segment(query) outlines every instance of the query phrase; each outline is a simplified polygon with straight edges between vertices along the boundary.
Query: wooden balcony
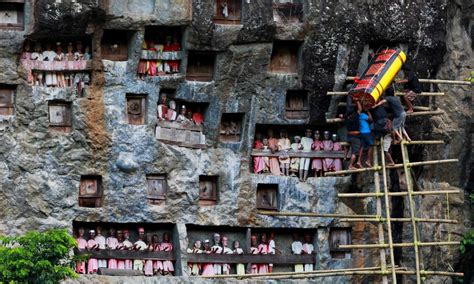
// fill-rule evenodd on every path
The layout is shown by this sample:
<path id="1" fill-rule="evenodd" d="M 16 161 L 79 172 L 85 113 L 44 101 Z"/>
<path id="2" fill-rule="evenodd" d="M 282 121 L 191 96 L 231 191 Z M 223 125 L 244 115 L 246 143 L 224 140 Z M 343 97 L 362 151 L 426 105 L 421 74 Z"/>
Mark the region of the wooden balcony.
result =
<path id="1" fill-rule="evenodd" d="M 74 71 L 87 71 L 92 69 L 92 60 L 66 61 L 41 61 L 34 60 L 30 61 L 31 70 L 36 71 Z M 29 66 L 24 66 L 27 67 Z"/>
<path id="2" fill-rule="evenodd" d="M 198 254 L 191 253 L 187 254 L 188 263 L 225 263 L 229 264 L 246 263 L 259 263 L 266 264 L 270 263 L 277 264 L 312 264 L 316 263 L 316 255 L 307 255 L 309 254 L 301 255 L 292 255 L 270 254 L 263 255 L 259 254 Z"/>
<path id="3" fill-rule="evenodd" d="M 171 121 L 158 121 L 156 128 L 156 139 L 165 143 L 178 146 L 197 149 L 205 149 L 206 147 L 205 137 L 202 133 L 202 125 L 187 124 L 183 124 Z"/>
<path id="4" fill-rule="evenodd" d="M 288 154 L 290 158 L 338 158 L 343 159 L 344 157 L 344 151 L 313 151 L 309 152 L 299 151 L 288 151 Z M 279 157 L 283 154 L 279 152 L 276 152 L 272 153 L 270 149 L 265 150 L 261 150 L 253 149 L 251 155 L 251 156 L 268 157 Z"/>
<path id="5" fill-rule="evenodd" d="M 174 51 L 162 52 L 158 51 L 142 50 L 141 52 L 141 56 L 140 58 L 144 60 L 171 60 L 175 61 L 182 60 L 184 57 L 184 52 L 182 51 Z"/>

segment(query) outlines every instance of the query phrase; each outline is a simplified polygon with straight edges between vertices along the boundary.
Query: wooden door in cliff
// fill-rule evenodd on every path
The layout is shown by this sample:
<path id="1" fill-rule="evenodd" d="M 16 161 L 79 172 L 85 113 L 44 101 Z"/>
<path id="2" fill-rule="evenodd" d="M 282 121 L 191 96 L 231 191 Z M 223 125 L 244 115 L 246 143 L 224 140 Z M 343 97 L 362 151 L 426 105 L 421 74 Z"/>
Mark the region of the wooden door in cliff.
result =
<path id="1" fill-rule="evenodd" d="M 13 115 L 13 108 L 14 94 L 14 90 L 9 88 L 0 88 L 0 115 L 9 116 Z"/>
<path id="2" fill-rule="evenodd" d="M 49 129 L 54 131 L 63 132 L 70 132 L 72 124 L 71 109 L 71 104 L 68 102 L 61 102 L 53 101 L 49 103 Z"/>
<path id="3" fill-rule="evenodd" d="M 203 175 L 199 177 L 199 204 L 202 205 L 213 205 L 217 204 L 217 176 L 205 176 Z"/>

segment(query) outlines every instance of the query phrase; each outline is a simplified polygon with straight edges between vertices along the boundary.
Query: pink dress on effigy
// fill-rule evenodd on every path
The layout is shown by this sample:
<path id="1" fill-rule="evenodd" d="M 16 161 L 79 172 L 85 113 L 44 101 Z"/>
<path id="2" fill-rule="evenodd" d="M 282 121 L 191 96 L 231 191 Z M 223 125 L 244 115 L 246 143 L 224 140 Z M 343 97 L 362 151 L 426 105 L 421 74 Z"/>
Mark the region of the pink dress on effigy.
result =
<path id="1" fill-rule="evenodd" d="M 119 243 L 118 244 L 118 239 L 114 237 L 108 237 L 106 240 L 106 246 L 108 249 L 115 250 L 117 247 Z M 111 269 L 117 269 L 118 266 L 117 259 L 109 259 L 108 262 L 108 268 Z"/>
<path id="2" fill-rule="evenodd" d="M 164 261 L 163 262 L 163 271 L 168 272 L 174 272 L 174 267 L 172 261 L 166 260 Z M 172 252 L 173 250 L 173 245 L 170 243 L 162 243 L 160 246 L 160 250 L 163 251 L 167 251 Z"/>
<path id="3" fill-rule="evenodd" d="M 97 273 L 98 267 L 98 263 L 97 259 L 93 258 L 90 258 L 88 261 L 88 266 L 87 271 L 88 269 L 88 274 L 92 274 Z M 91 239 L 87 241 L 87 248 L 89 249 L 93 249 L 93 247 L 97 245 L 97 242 L 93 239 Z"/>
<path id="4" fill-rule="evenodd" d="M 254 274 L 258 274 L 258 265 L 252 263 L 251 266 L 251 272 L 249 273 Z M 259 254 L 258 248 L 256 247 L 251 247 L 250 250 L 251 254 Z"/>
<path id="5" fill-rule="evenodd" d="M 269 252 L 269 248 L 268 244 L 263 244 L 263 243 L 258 245 L 258 250 L 260 254 L 268 254 Z M 268 273 L 268 264 L 258 264 L 258 274 L 267 273 Z"/>
<path id="6" fill-rule="evenodd" d="M 148 276 L 152 276 L 154 274 L 153 271 L 153 265 L 154 261 L 149 259 L 147 259 L 146 261 L 145 259 L 144 271 L 144 275 Z M 148 247 L 149 252 L 150 251 L 154 251 L 153 245 L 152 245 Z M 158 245 L 158 250 L 154 250 L 156 251 L 159 251 L 159 247 Z"/>
<path id="7" fill-rule="evenodd" d="M 153 269 L 159 271 L 163 270 L 163 261 L 159 260 L 155 260 L 154 262 L 153 260 Z M 158 244 L 156 244 L 154 250 L 155 251 L 159 251 L 161 250 L 161 246 Z"/>
<path id="8" fill-rule="evenodd" d="M 342 163 L 342 159 L 338 158 L 336 159 L 334 159 L 334 170 L 337 171 L 341 171 L 343 168 Z M 341 142 L 334 142 L 333 147 L 333 151 L 342 151 L 342 147 L 340 143 Z"/>
<path id="9" fill-rule="evenodd" d="M 211 263 L 204 263 L 202 266 L 202 275 L 209 276 L 215 275 L 214 268 L 213 264 Z M 212 252 L 209 250 L 207 251 L 203 252 L 209 254 Z"/>
<path id="10" fill-rule="evenodd" d="M 31 84 L 32 82 L 33 84 L 33 77 L 32 72 L 33 62 L 31 59 L 31 52 L 23 52 L 20 60 L 21 64 L 25 69 L 27 72 L 27 82 Z"/>
<path id="11" fill-rule="evenodd" d="M 317 171 L 322 170 L 323 170 L 323 163 L 322 159 L 316 158 L 312 160 L 312 169 Z M 311 147 L 313 151 L 319 151 L 323 150 L 323 146 L 324 147 L 322 142 L 318 140 L 319 141 L 313 141 L 312 145 Z"/>
<path id="12" fill-rule="evenodd" d="M 268 160 L 268 166 L 272 175 L 277 175 L 277 176 L 281 175 L 281 173 L 279 161 L 277 157 L 270 157 Z M 276 151 L 278 150 L 278 139 L 274 138 L 270 138 L 269 140 L 268 138 L 268 145 L 271 150 Z"/>
<path id="13" fill-rule="evenodd" d="M 333 166 L 334 160 L 335 159 L 329 158 L 325 158 L 323 162 L 323 168 L 325 172 L 334 170 L 334 164 Z M 329 140 L 324 140 L 322 141 L 323 145 L 323 150 L 328 151 L 332 151 L 333 149 L 333 141 Z"/>
<path id="14" fill-rule="evenodd" d="M 263 172 L 263 171 L 265 168 L 265 163 L 263 157 L 259 156 L 254 156 L 253 159 L 254 173 L 257 174 Z M 256 140 L 254 144 L 254 149 L 262 150 L 263 149 L 263 145 L 262 141 L 258 140 Z"/>
<path id="15" fill-rule="evenodd" d="M 80 262 L 76 263 L 76 272 L 80 274 L 85 274 L 86 272 L 86 267 L 85 262 Z M 88 243 L 85 239 L 81 238 L 77 238 L 76 240 L 78 244 L 78 249 L 81 250 L 85 250 L 87 247 Z"/>
<path id="16" fill-rule="evenodd" d="M 125 259 L 124 262 L 124 269 L 131 270 L 133 269 L 133 261 L 130 259 Z M 129 250 L 133 247 L 133 243 L 132 243 L 127 239 L 125 241 L 124 239 L 123 245 L 127 248 L 125 249 Z"/>
<path id="17" fill-rule="evenodd" d="M 155 76 L 157 73 L 157 61 L 155 60 L 149 60 L 148 63 L 148 75 L 151 76 Z M 151 51 L 157 51 L 156 48 L 152 47 L 147 50 Z"/>
<path id="18" fill-rule="evenodd" d="M 117 262 L 117 269 L 125 269 L 125 260 L 123 259 L 118 259 Z M 118 245 L 119 247 L 123 247 L 124 245 L 124 243 L 123 242 L 119 242 Z"/>

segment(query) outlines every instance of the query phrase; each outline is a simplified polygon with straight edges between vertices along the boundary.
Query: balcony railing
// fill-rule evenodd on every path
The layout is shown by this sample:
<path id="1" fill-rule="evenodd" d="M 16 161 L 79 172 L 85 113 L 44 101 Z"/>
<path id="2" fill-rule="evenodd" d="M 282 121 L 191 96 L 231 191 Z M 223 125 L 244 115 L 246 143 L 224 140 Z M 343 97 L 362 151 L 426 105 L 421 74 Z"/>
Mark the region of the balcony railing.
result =
<path id="1" fill-rule="evenodd" d="M 184 57 L 184 52 L 182 51 L 172 51 L 164 52 L 158 51 L 142 50 L 141 53 L 141 59 L 146 60 L 174 60 L 172 61 L 182 60 Z"/>
<path id="2" fill-rule="evenodd" d="M 206 148 L 206 144 L 205 137 L 202 133 L 202 125 L 182 124 L 177 122 L 167 121 L 158 121 L 156 128 L 156 139 L 160 141 L 164 142 L 168 144 L 177 145 L 182 147 L 203 149 Z"/>
<path id="3" fill-rule="evenodd" d="M 344 157 L 344 151 L 312 151 L 308 152 L 300 151 L 295 151 L 291 150 L 287 152 L 290 158 L 333 158 L 331 159 L 339 158 L 343 159 Z M 280 156 L 285 153 L 279 152 L 274 152 L 272 153 L 270 149 L 264 150 L 260 150 L 254 149 L 253 148 L 251 156 L 266 157 L 280 157 Z"/>

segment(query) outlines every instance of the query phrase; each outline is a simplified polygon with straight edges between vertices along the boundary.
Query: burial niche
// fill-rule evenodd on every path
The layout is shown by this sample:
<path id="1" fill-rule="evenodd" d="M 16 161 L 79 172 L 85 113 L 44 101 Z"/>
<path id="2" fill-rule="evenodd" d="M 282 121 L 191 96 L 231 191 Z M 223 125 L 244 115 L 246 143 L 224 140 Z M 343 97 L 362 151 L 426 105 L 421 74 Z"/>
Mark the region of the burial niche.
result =
<path id="1" fill-rule="evenodd" d="M 24 26 L 24 0 L 4 0 L 0 2 L 0 29 L 6 29 L 23 30 Z"/>
<path id="2" fill-rule="evenodd" d="M 13 116 L 14 114 L 14 103 L 15 91 L 16 87 L 12 85 L 0 85 L 0 116 Z"/>
<path id="3" fill-rule="evenodd" d="M 191 81 L 204 81 L 204 82 L 213 80 L 214 69 L 215 59 L 215 54 L 210 52 L 194 51 L 189 51 L 188 56 L 188 63 L 187 67 L 186 80 Z"/>
<path id="4" fill-rule="evenodd" d="M 127 104 L 126 108 L 127 120 L 129 124 L 136 125 L 141 125 L 145 124 L 147 111 L 146 110 L 146 95 L 140 94 L 127 94 L 126 96 Z"/>
<path id="5" fill-rule="evenodd" d="M 294 23 L 299 23 L 303 21 L 303 0 L 273 0 L 273 18 L 275 22 L 283 24 Z"/>
<path id="6" fill-rule="evenodd" d="M 133 32 L 126 30 L 104 30 L 104 31 L 101 43 L 101 54 L 103 59 L 114 61 L 128 61 L 128 50 L 129 42 L 132 36 Z"/>
<path id="7" fill-rule="evenodd" d="M 166 198 L 167 188 L 167 175 L 165 174 L 153 174 L 151 175 L 147 175 L 147 198 L 149 203 L 159 205 L 165 202 Z"/>
<path id="8" fill-rule="evenodd" d="M 268 210 L 278 210 L 278 184 L 258 184 L 257 186 L 257 190 L 256 194 L 257 198 L 256 205 L 257 209 Z"/>
<path id="9" fill-rule="evenodd" d="M 59 101 L 53 100 L 55 101 L 49 101 L 48 106 L 49 130 L 55 132 L 65 132 L 63 133 L 71 132 L 72 126 L 72 122 L 71 103 L 64 101 Z"/>
<path id="10" fill-rule="evenodd" d="M 214 23 L 221 24 L 240 24 L 241 20 L 242 0 L 216 0 L 214 8 Z"/>
<path id="11" fill-rule="evenodd" d="M 138 67 L 138 75 L 140 79 L 144 79 L 145 77 L 164 76 L 170 76 L 180 74 L 180 67 L 184 54 L 182 51 L 182 27 L 154 26 L 149 26 L 145 28 L 145 38 L 142 47 L 141 55 Z"/>
<path id="12" fill-rule="evenodd" d="M 309 117 L 309 107 L 308 92 L 304 90 L 288 90 L 286 94 L 285 113 L 285 117 L 288 119 L 305 119 Z"/>
<path id="13" fill-rule="evenodd" d="M 215 205 L 217 204 L 218 192 L 218 176 L 214 175 L 200 175 L 199 178 L 199 205 L 204 206 Z"/>
<path id="14" fill-rule="evenodd" d="M 103 193 L 102 186 L 102 177 L 98 175 L 84 175 L 86 176 L 81 176 L 79 192 L 79 206 L 84 207 L 90 207 L 94 208 L 97 207 L 101 207 L 102 203 L 102 197 Z"/>
<path id="15" fill-rule="evenodd" d="M 270 65 L 270 73 L 294 74 L 298 73 L 298 56 L 299 50 L 301 43 L 296 41 L 277 41 L 273 43 L 273 46 Z"/>
<path id="16" fill-rule="evenodd" d="M 351 249 L 344 249 L 337 247 L 340 245 L 348 245 L 352 243 L 351 234 L 351 228 L 333 227 L 331 229 L 330 227 L 329 241 L 330 253 L 332 258 L 343 259 L 347 259 L 351 258 Z"/>
<path id="17" fill-rule="evenodd" d="M 240 142 L 243 122 L 244 117 L 244 113 L 223 113 L 222 115 L 220 127 L 220 140 L 227 143 L 232 142 Z"/>

